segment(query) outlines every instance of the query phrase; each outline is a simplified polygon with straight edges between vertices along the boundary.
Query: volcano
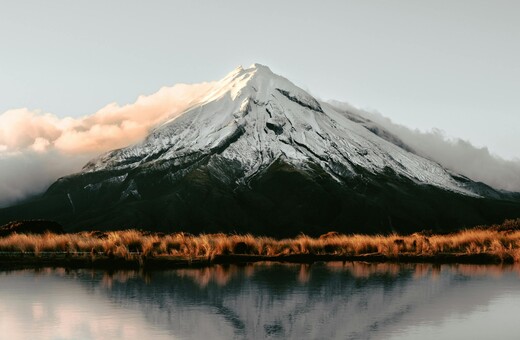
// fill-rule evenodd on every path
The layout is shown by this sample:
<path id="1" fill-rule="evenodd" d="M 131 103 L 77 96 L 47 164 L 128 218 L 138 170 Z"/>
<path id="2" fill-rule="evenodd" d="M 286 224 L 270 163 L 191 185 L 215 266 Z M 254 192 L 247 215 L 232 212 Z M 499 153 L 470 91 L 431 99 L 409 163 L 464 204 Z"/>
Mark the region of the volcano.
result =
<path id="1" fill-rule="evenodd" d="M 518 194 L 500 191 L 445 169 L 442 165 L 420 156 L 411 148 L 381 126 L 353 112 L 349 112 L 317 99 L 285 78 L 275 74 L 266 66 L 255 64 L 246 69 L 239 67 L 212 86 L 206 93 L 190 103 L 186 110 L 156 127 L 143 141 L 125 148 L 111 151 L 92 160 L 79 173 L 58 179 L 46 192 L 22 203 L 0 210 L 0 223 L 19 219 L 42 218 L 55 220 L 70 230 L 141 228 L 149 230 L 203 232 L 246 232 L 276 236 L 292 236 L 300 232 L 315 235 L 331 230 L 362 233 L 411 232 L 426 229 L 445 231 L 481 224 L 499 222 L 506 218 L 520 216 L 520 200 Z"/>

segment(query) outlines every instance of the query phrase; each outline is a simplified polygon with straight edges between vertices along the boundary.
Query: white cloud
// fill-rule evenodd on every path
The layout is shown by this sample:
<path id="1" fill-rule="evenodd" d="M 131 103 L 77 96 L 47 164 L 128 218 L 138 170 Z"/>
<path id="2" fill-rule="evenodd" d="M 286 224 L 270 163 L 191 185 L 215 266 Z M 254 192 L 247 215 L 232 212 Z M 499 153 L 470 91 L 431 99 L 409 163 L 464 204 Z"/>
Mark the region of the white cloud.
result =
<path id="1" fill-rule="evenodd" d="M 189 107 L 191 103 L 207 93 L 215 83 L 203 83 L 194 85 L 181 84 L 160 89 L 157 93 L 147 96 L 141 96 L 132 104 L 121 106 L 113 103 L 90 115 L 78 118 L 60 118 L 53 114 L 30 110 L 25 108 L 9 110 L 0 115 L 0 206 L 6 205 L 35 193 L 41 192 L 57 178 L 80 170 L 87 161 L 103 152 L 135 143 L 143 139 L 151 129 L 166 120 L 174 117 Z"/>
<path id="2" fill-rule="evenodd" d="M 468 141 L 456 138 L 448 138 L 443 131 L 436 129 L 426 132 L 412 129 L 395 123 L 390 119 L 377 112 L 371 112 L 358 109 L 346 103 L 330 102 L 336 107 L 362 116 L 380 125 L 393 134 L 398 137 L 418 154 L 432 160 L 457 173 L 467 176 L 473 180 L 483 182 L 495 188 L 513 191 L 520 191 L 520 160 L 506 160 L 492 153 L 485 147 L 480 148 L 473 145 Z"/>
<path id="3" fill-rule="evenodd" d="M 161 122 L 176 115 L 188 107 L 190 103 L 206 93 L 211 87 L 213 83 L 204 83 L 193 85 L 180 84 L 172 87 L 164 87 L 156 93 L 149 96 L 140 96 L 135 103 L 122 106 L 113 103 L 106 106 L 93 114 L 78 118 L 60 118 L 52 114 L 38 111 L 32 111 L 26 108 L 9 110 L 0 115 L 0 155 L 10 152 L 24 152 L 30 149 L 40 152 L 51 149 L 71 154 L 79 154 L 87 152 L 93 152 L 98 153 L 125 146 L 137 142 L 147 135 L 148 131 Z"/>
<path id="4" fill-rule="evenodd" d="M 8 205 L 33 194 L 39 193 L 43 191 L 54 181 L 58 178 L 78 171 L 94 154 L 85 153 L 81 154 L 65 154 L 55 150 L 48 151 L 46 150 L 42 151 L 26 150 L 27 151 L 14 153 L 0 157 L 0 207 Z"/>

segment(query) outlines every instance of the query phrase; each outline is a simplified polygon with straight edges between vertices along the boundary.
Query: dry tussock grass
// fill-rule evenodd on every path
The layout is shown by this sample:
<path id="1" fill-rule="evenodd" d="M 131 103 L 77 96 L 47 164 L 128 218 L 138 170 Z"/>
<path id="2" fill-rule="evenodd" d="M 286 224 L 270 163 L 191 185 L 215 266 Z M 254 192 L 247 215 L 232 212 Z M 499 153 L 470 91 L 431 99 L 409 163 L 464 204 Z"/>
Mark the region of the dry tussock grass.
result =
<path id="1" fill-rule="evenodd" d="M 458 254 L 469 254 L 490 253 L 502 258 L 509 256 L 520 262 L 520 220 L 510 220 L 499 226 L 474 228 L 446 235 L 435 235 L 427 236 L 418 233 L 406 236 L 394 235 L 344 235 L 333 232 L 326 234 L 319 238 L 314 238 L 302 234 L 295 238 L 278 240 L 267 237 L 257 237 L 250 234 L 242 235 L 210 234 L 194 235 L 182 233 L 163 235 L 152 234 L 134 230 L 117 231 L 104 233 L 96 232 L 84 232 L 73 234 L 52 234 L 36 235 L 14 234 L 0 239 L 0 251 L 27 253 L 38 255 L 44 252 L 62 252 L 73 255 L 88 254 L 92 256 L 98 254 L 126 258 L 135 254 L 146 256 L 154 256 L 167 255 L 188 258 L 213 257 L 219 255 L 241 254 L 270 256 L 300 254 L 329 255 L 355 255 L 378 254 L 393 258 L 401 254 L 432 255 L 445 253 Z"/>

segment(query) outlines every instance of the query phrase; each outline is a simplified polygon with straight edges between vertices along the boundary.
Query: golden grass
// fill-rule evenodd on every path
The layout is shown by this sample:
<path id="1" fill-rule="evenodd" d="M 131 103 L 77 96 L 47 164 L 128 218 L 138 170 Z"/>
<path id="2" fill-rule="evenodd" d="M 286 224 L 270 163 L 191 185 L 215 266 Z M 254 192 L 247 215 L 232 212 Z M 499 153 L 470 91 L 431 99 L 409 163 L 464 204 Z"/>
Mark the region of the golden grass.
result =
<path id="1" fill-rule="evenodd" d="M 212 258 L 219 255 L 241 254 L 271 256 L 304 254 L 349 256 L 373 254 L 394 258 L 400 255 L 476 254 L 484 253 L 491 254 L 501 259 L 507 257 L 520 263 L 520 219 L 506 221 L 500 226 L 474 228 L 446 235 L 425 236 L 417 233 L 405 236 L 395 234 L 389 235 L 344 235 L 333 232 L 315 238 L 303 235 L 290 239 L 277 239 L 250 235 L 202 234 L 197 236 L 181 233 L 165 235 L 158 235 L 132 230 L 116 231 L 103 233 L 99 232 L 83 232 L 72 234 L 52 234 L 36 235 L 14 234 L 0 239 L 0 251 L 39 255 L 46 252 L 61 252 L 70 255 L 87 255 L 94 256 L 101 254 L 112 257 L 127 258 L 137 254 L 143 256 L 156 256 L 167 255 L 185 258 Z"/>

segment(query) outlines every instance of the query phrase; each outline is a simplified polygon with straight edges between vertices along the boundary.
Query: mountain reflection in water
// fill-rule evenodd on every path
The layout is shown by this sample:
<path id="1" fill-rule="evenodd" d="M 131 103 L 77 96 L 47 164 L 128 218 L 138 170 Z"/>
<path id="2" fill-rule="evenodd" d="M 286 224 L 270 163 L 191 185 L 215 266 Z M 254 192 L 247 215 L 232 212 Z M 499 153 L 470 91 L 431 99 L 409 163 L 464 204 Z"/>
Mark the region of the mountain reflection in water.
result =
<path id="1" fill-rule="evenodd" d="M 482 265 L 378 264 L 330 262 L 310 265 L 270 263 L 260 263 L 242 266 L 215 266 L 207 268 L 149 272 L 124 271 L 110 272 L 86 270 L 67 271 L 60 269 L 29 270 L 0 273 L 0 329 L 7 330 L 9 339 L 26 338 L 32 333 L 41 338 L 145 338 L 234 339 L 278 338 L 307 339 L 387 339 L 392 337 L 433 338 L 447 333 L 452 338 L 486 338 L 486 334 L 503 339 L 518 338 L 514 319 L 520 310 L 519 267 Z M 505 315 L 487 315 L 496 310 Z M 472 325 L 473 320 L 485 320 Z"/>

